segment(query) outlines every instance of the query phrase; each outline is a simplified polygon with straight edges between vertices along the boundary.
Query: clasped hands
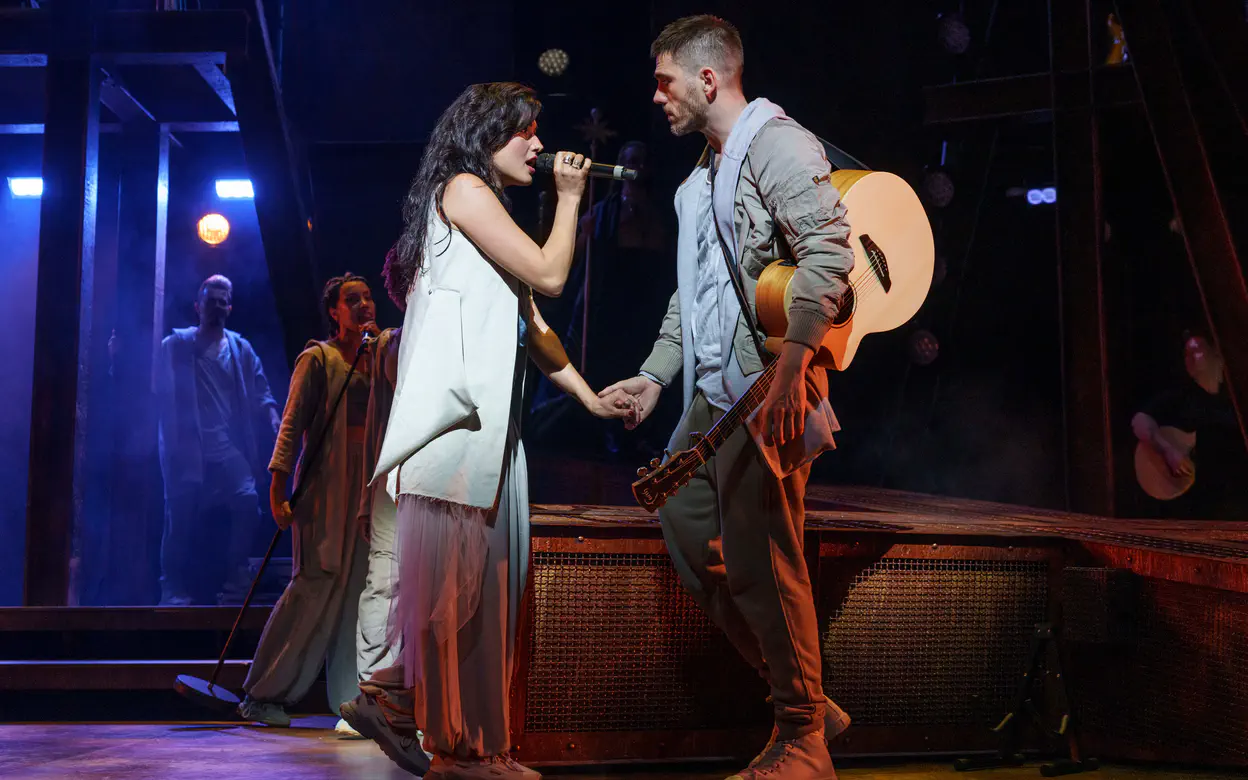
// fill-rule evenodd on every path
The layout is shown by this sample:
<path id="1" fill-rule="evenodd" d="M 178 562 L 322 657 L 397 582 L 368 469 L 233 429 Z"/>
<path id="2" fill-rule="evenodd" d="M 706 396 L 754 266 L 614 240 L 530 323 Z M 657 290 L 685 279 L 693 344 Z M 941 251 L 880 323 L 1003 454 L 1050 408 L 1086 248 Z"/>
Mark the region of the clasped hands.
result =
<path id="1" fill-rule="evenodd" d="M 814 354 L 810 348 L 796 342 L 786 342 L 780 356 L 776 376 L 755 417 L 765 445 L 780 447 L 802 436 L 804 432 L 806 409 L 805 373 Z M 601 400 L 626 413 L 606 416 L 624 417 L 626 429 L 634 429 L 653 412 L 664 386 L 642 374 L 613 384 L 598 393 Z"/>

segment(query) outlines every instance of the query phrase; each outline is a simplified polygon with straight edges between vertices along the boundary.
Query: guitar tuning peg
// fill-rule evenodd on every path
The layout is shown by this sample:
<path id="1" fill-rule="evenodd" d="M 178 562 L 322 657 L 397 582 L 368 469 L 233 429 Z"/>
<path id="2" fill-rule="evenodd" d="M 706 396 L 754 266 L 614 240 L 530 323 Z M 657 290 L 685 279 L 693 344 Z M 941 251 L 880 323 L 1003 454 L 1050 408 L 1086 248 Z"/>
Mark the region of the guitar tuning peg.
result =
<path id="1" fill-rule="evenodd" d="M 649 467 L 652 469 L 656 469 L 660 467 L 661 461 L 657 458 L 653 458 L 649 463 Z"/>
<path id="2" fill-rule="evenodd" d="M 670 458 L 671 457 L 671 453 L 669 449 L 665 448 L 663 451 L 663 459 L 665 460 Z"/>
<path id="3" fill-rule="evenodd" d="M 636 472 L 636 476 L 640 478 L 646 476 L 648 472 L 645 467 L 639 467 Z"/>

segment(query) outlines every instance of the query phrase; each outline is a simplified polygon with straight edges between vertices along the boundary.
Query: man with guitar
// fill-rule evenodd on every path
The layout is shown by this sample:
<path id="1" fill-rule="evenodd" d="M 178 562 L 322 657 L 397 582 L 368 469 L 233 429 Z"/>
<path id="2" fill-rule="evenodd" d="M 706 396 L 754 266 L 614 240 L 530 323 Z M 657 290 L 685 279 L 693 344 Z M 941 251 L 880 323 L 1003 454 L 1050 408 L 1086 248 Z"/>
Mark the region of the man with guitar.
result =
<path id="1" fill-rule="evenodd" d="M 771 741 L 754 761 L 731 779 L 824 780 L 837 777 L 825 742 L 848 727 L 849 717 L 823 695 L 817 618 L 803 550 L 804 494 L 811 460 L 834 445 L 832 434 L 839 427 L 829 405 L 826 372 L 811 362 L 847 298 L 854 259 L 845 212 L 820 141 L 765 98 L 747 102 L 742 90 L 743 51 L 738 31 L 724 20 L 705 15 L 683 18 L 667 26 L 654 43 L 656 90 L 653 101 L 662 107 L 675 136 L 701 131 L 709 145 L 697 167 L 678 190 L 678 290 L 672 297 L 657 340 L 639 375 L 602 391 L 625 390 L 639 401 L 641 421 L 653 411 L 660 394 L 683 370 L 684 416 L 670 443 L 673 452 L 699 444 L 709 447 L 659 514 L 672 562 L 689 592 L 770 684 L 776 724 Z M 755 296 L 763 269 L 784 256 L 795 260 L 782 347 L 773 366 L 756 325 Z M 750 424 L 710 443 L 698 439 L 731 414 L 746 416 L 758 406 Z"/>
<path id="2" fill-rule="evenodd" d="M 1139 442 L 1136 455 L 1137 479 L 1144 490 L 1155 498 L 1175 501 L 1168 515 L 1200 519 L 1235 520 L 1248 518 L 1248 457 L 1235 413 L 1225 384 L 1224 363 L 1220 352 L 1202 334 L 1187 332 L 1183 340 L 1185 370 L 1191 379 L 1154 397 L 1132 418 L 1132 429 Z"/>

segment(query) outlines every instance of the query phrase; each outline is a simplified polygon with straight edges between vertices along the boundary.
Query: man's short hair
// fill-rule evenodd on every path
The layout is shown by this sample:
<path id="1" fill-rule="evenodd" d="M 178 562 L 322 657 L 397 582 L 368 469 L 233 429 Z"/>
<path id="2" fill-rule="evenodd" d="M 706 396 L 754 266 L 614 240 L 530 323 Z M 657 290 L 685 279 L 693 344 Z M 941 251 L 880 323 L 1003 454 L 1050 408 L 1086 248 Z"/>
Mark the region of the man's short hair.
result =
<path id="1" fill-rule="evenodd" d="M 205 279 L 201 285 L 197 296 L 197 300 L 202 297 L 205 291 L 210 288 L 224 290 L 232 300 L 232 283 L 226 276 L 219 274 L 215 274 Z"/>
<path id="2" fill-rule="evenodd" d="M 736 28 L 724 19 L 712 15 L 704 14 L 681 18 L 667 25 L 651 45 L 651 56 L 656 58 L 667 53 L 686 71 L 695 72 L 704 67 L 711 67 L 726 76 L 740 77 L 744 64 L 743 48 L 740 36 Z"/>

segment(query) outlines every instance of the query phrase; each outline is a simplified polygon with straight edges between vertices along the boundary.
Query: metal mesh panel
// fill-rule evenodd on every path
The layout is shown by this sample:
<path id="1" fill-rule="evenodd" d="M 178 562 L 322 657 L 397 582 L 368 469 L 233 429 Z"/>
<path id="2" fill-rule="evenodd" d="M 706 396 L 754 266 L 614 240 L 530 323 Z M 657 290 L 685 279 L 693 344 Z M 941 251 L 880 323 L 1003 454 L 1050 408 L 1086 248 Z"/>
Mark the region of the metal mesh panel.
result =
<path id="1" fill-rule="evenodd" d="M 1145 753 L 1164 748 L 1165 753 L 1212 764 L 1248 764 L 1248 642 L 1248 595 L 1157 580 L 1144 580 L 1139 583 L 1133 635 L 1126 647 L 1109 646 L 1094 654 L 1080 652 L 1078 668 L 1079 709 L 1086 726 L 1113 738 L 1116 742 Z"/>
<path id="2" fill-rule="evenodd" d="M 1135 609 L 1137 577 L 1128 570 L 1097 567 L 1081 567 L 1069 566 L 1062 571 L 1062 616 L 1061 635 L 1063 639 L 1075 642 L 1119 642 L 1128 640 L 1132 632 L 1133 613 Z"/>
<path id="3" fill-rule="evenodd" d="M 719 728 L 756 724 L 766 712 L 762 682 L 683 590 L 666 554 L 535 552 L 532 574 L 534 604 L 524 720 L 526 732 L 571 732 Z"/>
<path id="4" fill-rule="evenodd" d="M 1047 600 L 1047 565 L 1042 562 L 889 558 L 880 560 L 848 577 L 848 591 L 841 603 L 826 605 L 822 640 L 825 691 L 853 716 L 858 725 L 994 725 L 1008 709 L 1026 663 L 1026 654 L 1035 624 L 1045 619 Z"/>

